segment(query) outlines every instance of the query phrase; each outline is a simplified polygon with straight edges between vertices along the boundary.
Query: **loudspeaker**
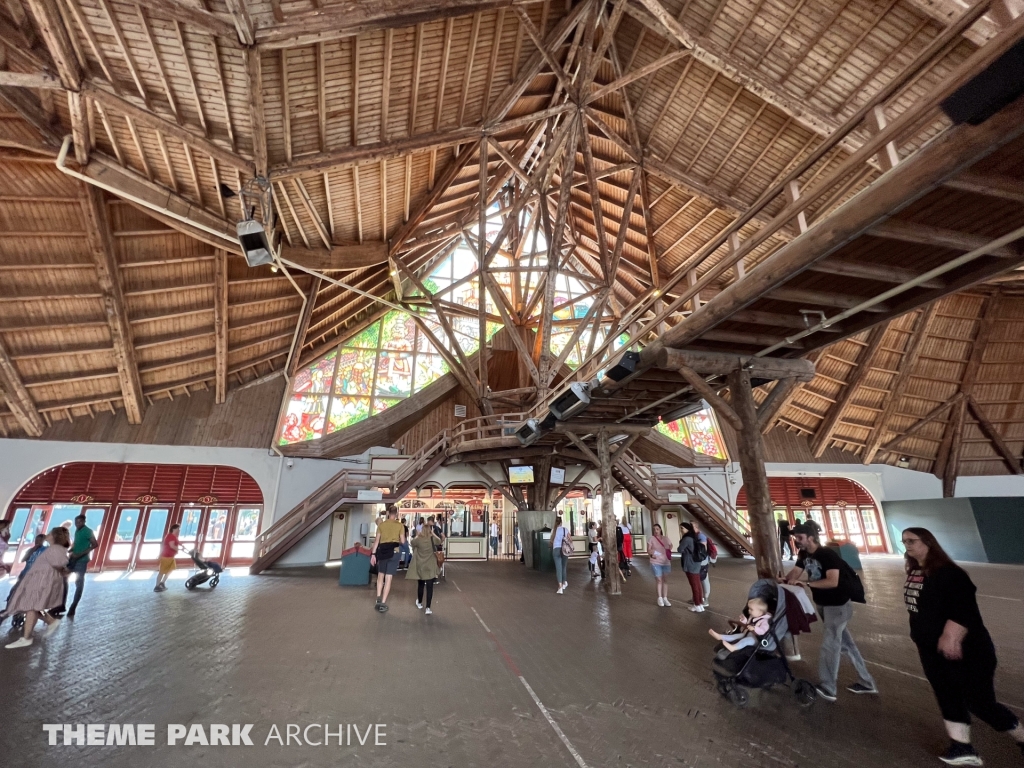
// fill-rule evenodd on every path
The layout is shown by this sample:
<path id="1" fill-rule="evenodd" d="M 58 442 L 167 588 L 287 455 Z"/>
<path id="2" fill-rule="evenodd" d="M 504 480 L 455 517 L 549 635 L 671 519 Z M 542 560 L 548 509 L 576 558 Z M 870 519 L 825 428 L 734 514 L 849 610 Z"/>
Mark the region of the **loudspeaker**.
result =
<path id="1" fill-rule="evenodd" d="M 1024 93 L 1024 40 L 1021 40 L 994 62 L 990 66 L 943 101 L 941 105 L 943 110 L 955 124 L 964 123 L 979 125 L 1000 110 L 1014 101 Z"/>

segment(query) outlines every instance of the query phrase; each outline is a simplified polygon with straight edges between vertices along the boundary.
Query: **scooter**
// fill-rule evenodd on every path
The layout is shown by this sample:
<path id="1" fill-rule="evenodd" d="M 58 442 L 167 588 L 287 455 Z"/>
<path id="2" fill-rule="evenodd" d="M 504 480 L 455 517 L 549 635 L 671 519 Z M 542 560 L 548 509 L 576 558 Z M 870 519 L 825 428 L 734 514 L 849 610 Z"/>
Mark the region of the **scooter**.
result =
<path id="1" fill-rule="evenodd" d="M 200 558 L 196 549 L 188 551 L 190 556 L 196 566 L 197 572 L 187 579 L 185 586 L 187 590 L 192 591 L 197 587 L 208 582 L 211 589 L 215 588 L 218 584 L 223 568 L 219 562 L 212 560 L 204 560 Z"/>

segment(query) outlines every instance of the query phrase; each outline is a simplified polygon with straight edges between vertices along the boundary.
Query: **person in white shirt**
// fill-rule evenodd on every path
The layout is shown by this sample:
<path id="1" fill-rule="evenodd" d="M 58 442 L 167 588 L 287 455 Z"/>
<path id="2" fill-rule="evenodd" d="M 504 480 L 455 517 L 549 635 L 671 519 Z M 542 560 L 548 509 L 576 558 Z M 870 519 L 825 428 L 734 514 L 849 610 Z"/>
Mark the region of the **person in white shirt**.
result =
<path id="1" fill-rule="evenodd" d="M 490 525 L 490 543 L 494 557 L 498 555 L 499 537 L 499 527 L 496 521 L 492 521 Z"/>
<path id="2" fill-rule="evenodd" d="M 592 578 L 600 578 L 599 563 L 599 542 L 596 522 L 590 521 L 587 532 L 588 544 L 590 555 L 590 561 L 589 565 L 591 572 Z"/>

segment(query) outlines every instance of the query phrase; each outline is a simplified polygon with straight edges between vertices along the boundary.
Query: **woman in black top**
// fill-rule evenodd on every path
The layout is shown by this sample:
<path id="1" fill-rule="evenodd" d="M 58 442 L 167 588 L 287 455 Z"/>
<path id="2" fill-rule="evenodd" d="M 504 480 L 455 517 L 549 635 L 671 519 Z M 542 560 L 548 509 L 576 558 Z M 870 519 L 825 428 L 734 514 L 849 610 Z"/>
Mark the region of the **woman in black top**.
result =
<path id="1" fill-rule="evenodd" d="M 935 694 L 951 741 L 950 748 L 939 758 L 949 765 L 982 765 L 982 761 L 970 743 L 970 713 L 974 714 L 998 731 L 1011 733 L 1024 754 L 1024 727 L 1010 710 L 995 699 L 994 676 L 997 663 L 994 645 L 984 625 L 976 600 L 976 588 L 965 571 L 955 564 L 926 528 L 911 527 L 902 532 L 907 576 L 904 593 L 910 620 L 911 637 L 917 646 L 925 675 Z"/>

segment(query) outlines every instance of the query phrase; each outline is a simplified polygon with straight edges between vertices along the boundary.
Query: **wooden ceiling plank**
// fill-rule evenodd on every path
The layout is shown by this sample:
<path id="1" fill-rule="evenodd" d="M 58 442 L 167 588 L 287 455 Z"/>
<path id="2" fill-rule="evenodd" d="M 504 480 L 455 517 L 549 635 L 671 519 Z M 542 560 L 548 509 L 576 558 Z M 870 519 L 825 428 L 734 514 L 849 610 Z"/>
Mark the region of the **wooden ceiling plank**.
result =
<path id="1" fill-rule="evenodd" d="M 996 427 L 989 419 L 980 405 L 973 396 L 968 395 L 967 399 L 968 405 L 977 420 L 982 432 L 1002 459 L 1011 473 L 1015 475 L 1024 474 L 1021 464 L 1021 459 L 1011 451 Z"/>
<path id="2" fill-rule="evenodd" d="M 937 303 L 931 303 L 919 313 L 913 334 L 908 342 L 889 390 L 890 394 L 866 441 L 866 445 L 862 457 L 862 463 L 867 465 L 873 462 L 881 445 L 886 430 L 890 428 L 893 416 L 897 411 L 903 393 L 919 358 L 933 322 L 937 308 Z"/>
<path id="3" fill-rule="evenodd" d="M 215 356 L 215 402 L 219 404 L 226 402 L 227 392 L 227 375 L 229 351 L 229 313 L 228 252 L 217 249 L 215 263 L 214 312 Z"/>
<path id="4" fill-rule="evenodd" d="M 945 182 L 946 187 L 1011 201 L 1024 204 L 1024 180 L 1003 176 L 967 172 Z"/>
<path id="5" fill-rule="evenodd" d="M 125 158 L 106 110 L 100 103 L 96 102 L 95 107 L 99 113 L 100 118 L 116 157 L 121 166 L 127 166 Z"/>
<path id="6" fill-rule="evenodd" d="M 255 28 L 245 4 L 245 0 L 225 0 L 226 5 L 229 13 L 234 22 L 237 35 L 239 40 L 244 46 L 249 47 L 255 46 Z"/>
<path id="7" fill-rule="evenodd" d="M 892 452 L 897 445 L 904 440 L 916 434 L 926 426 L 935 421 L 952 406 L 956 404 L 965 396 L 959 391 L 948 399 L 934 408 L 917 421 L 900 435 L 892 439 L 878 449 L 880 454 Z M 897 414 L 904 417 L 907 414 Z"/>
<path id="8" fill-rule="evenodd" d="M 182 143 L 183 148 L 196 196 L 196 200 L 201 208 L 204 207 L 201 184 L 195 160 L 190 145 L 186 142 Z"/>
<path id="9" fill-rule="evenodd" d="M 21 377 L 1 338 L 0 341 L 0 393 L 22 430 L 31 437 L 41 437 L 46 425 Z"/>
<path id="10" fill-rule="evenodd" d="M 82 83 L 82 73 L 67 31 L 55 0 L 24 0 L 34 19 L 40 35 L 53 61 L 61 81 L 66 89 L 79 91 Z"/>
<path id="11" fill-rule="evenodd" d="M 976 235 L 949 229 L 927 226 L 895 218 L 890 218 L 868 230 L 867 235 L 881 238 L 941 247 L 965 252 L 981 248 L 991 242 L 991 238 L 981 235 Z M 1007 258 L 1020 258 L 1020 253 L 1012 246 L 1006 246 L 988 252 L 992 255 Z"/>
<path id="12" fill-rule="evenodd" d="M 237 151 L 237 141 L 230 109 L 230 103 L 228 99 L 223 64 L 219 47 L 215 37 L 210 39 L 211 50 L 218 89 L 225 117 L 225 123 L 229 141 L 232 151 Z"/>
<path id="13" fill-rule="evenodd" d="M 193 31 L 206 35 L 216 35 L 238 43 L 239 37 L 234 18 L 214 13 L 179 0 L 145 0 L 148 9 L 173 21 L 175 25 L 188 24 Z M 240 4 L 235 0 L 228 0 L 228 8 Z"/>
<path id="14" fill-rule="evenodd" d="M 247 88 L 249 93 L 250 115 L 253 142 L 254 168 L 255 174 L 260 177 L 267 177 L 269 172 L 266 138 L 266 132 L 264 98 L 262 75 L 261 53 L 257 47 L 247 47 L 245 51 Z"/>
<path id="15" fill-rule="evenodd" d="M 175 19 L 173 26 L 183 59 L 185 73 L 190 84 L 198 116 L 205 138 L 210 139 L 210 133 L 203 107 L 202 99 L 200 94 L 195 76 L 195 70 L 190 58 L 181 23 Z"/>
<path id="16" fill-rule="evenodd" d="M 98 0 L 99 4 L 107 18 L 114 36 L 117 47 L 142 100 L 148 109 L 150 101 L 149 97 L 128 43 L 125 37 L 119 21 L 110 4 L 110 0 Z"/>
<path id="17" fill-rule="evenodd" d="M 156 44 L 149 21 L 141 5 L 135 4 L 136 11 L 143 34 L 151 51 L 150 59 L 153 63 L 175 122 L 179 125 L 184 125 L 174 93 L 167 76 L 163 61 Z"/>
<path id="18" fill-rule="evenodd" d="M 152 173 L 145 150 L 133 120 L 126 116 L 125 120 L 137 152 L 143 171 L 148 179 L 152 181 L 153 177 Z M 214 162 L 211 157 L 211 162 Z"/>
<path id="19" fill-rule="evenodd" d="M 881 347 L 883 339 L 889 327 L 889 323 L 880 323 L 868 333 L 865 346 L 861 349 L 856 363 L 839 397 L 817 429 L 811 444 L 811 449 L 815 459 L 820 458 L 829 444 L 836 429 L 842 421 L 846 409 L 853 402 L 866 378 L 873 370 L 872 366 Z"/>
<path id="20" fill-rule="evenodd" d="M 141 424 L 145 410 L 142 388 L 135 353 L 133 334 L 126 309 L 123 286 L 116 258 L 109 212 L 102 189 L 86 184 L 82 205 L 89 245 L 94 262 L 113 341 L 113 351 L 127 418 L 130 424 Z"/>

